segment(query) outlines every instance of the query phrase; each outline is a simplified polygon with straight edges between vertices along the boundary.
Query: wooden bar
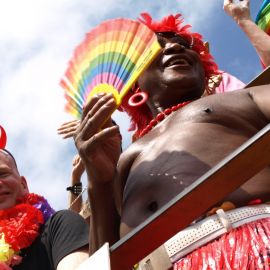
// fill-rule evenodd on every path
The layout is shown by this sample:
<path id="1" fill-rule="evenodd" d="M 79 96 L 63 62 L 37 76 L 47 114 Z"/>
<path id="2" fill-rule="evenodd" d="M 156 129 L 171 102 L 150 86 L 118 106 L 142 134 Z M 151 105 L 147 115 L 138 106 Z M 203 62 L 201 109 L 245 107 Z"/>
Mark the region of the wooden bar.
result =
<path id="1" fill-rule="evenodd" d="M 188 226 L 194 220 L 218 201 L 222 200 L 224 197 L 236 189 L 261 170 L 270 164 L 270 123 L 268 125 L 245 143 L 229 155 L 223 160 L 201 177 L 188 188 L 173 199 L 161 209 L 141 224 L 111 247 L 111 264 L 112 270 L 131 270 L 132 266 L 145 257 L 181 230 Z"/>
<path id="2" fill-rule="evenodd" d="M 263 71 L 254 79 L 245 86 L 245 88 L 250 87 L 261 85 L 270 84 L 270 66 L 268 67 Z"/>

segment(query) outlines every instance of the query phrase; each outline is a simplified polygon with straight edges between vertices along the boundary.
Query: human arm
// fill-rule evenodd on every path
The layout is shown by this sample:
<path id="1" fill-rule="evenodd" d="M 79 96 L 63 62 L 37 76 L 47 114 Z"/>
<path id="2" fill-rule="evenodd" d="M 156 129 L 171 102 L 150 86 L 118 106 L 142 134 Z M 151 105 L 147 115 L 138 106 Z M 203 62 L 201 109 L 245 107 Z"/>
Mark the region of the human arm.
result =
<path id="1" fill-rule="evenodd" d="M 75 156 L 72 163 L 73 168 L 72 166 L 71 182 L 71 186 L 73 186 L 77 184 L 81 184 L 81 177 L 84 171 L 84 165 L 79 155 L 75 155 Z M 82 207 L 82 196 L 74 194 L 71 190 L 69 196 L 69 209 L 78 213 L 81 211 Z"/>
<path id="2" fill-rule="evenodd" d="M 239 26 L 245 34 L 246 34 L 252 45 L 255 49 L 262 62 L 266 67 L 270 65 L 270 37 L 252 21 L 250 14 L 250 0 L 242 0 L 240 4 L 233 3 L 233 0 L 224 0 L 224 5 L 223 7 L 225 11 Z"/>
<path id="3" fill-rule="evenodd" d="M 69 210 L 63 210 L 55 213 L 46 223 L 44 227 L 41 238 L 42 240 L 42 244 L 46 249 L 53 269 L 62 270 L 73 270 L 77 268 L 79 264 L 80 264 L 89 257 L 88 252 L 88 239 L 89 229 L 83 218 L 80 215 Z"/>
<path id="4" fill-rule="evenodd" d="M 84 247 L 86 248 L 81 249 L 70 254 L 63 258 L 59 263 L 57 267 L 57 270 L 73 270 L 77 269 L 78 266 L 89 257 L 88 252 L 88 248 Z"/>
<path id="5" fill-rule="evenodd" d="M 88 191 L 91 208 L 90 231 L 90 253 L 94 252 L 106 242 L 113 243 L 119 239 L 119 217 L 116 210 L 113 189 L 113 182 L 116 171 L 116 167 L 121 151 L 121 138 L 118 126 L 112 124 L 110 117 L 116 106 L 115 102 L 112 95 L 94 96 L 86 106 L 84 110 L 81 122 L 75 133 L 74 138 L 76 146 L 85 166 L 88 178 Z"/>

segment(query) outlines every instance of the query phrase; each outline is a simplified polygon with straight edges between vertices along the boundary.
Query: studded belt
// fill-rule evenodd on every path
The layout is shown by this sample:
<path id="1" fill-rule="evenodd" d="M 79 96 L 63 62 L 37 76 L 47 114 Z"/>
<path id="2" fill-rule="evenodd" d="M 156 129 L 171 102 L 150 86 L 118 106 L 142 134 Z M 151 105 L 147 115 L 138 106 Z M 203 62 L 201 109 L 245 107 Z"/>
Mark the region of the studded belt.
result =
<path id="1" fill-rule="evenodd" d="M 196 249 L 211 241 L 229 231 L 234 228 L 236 228 L 247 223 L 258 220 L 264 218 L 270 218 L 270 205 L 266 204 L 261 204 L 259 205 L 242 207 L 224 212 L 222 209 L 217 210 L 216 214 L 206 218 L 193 225 L 190 226 L 177 234 L 165 243 L 164 246 L 170 258 L 171 262 L 175 262 L 184 256 Z"/>

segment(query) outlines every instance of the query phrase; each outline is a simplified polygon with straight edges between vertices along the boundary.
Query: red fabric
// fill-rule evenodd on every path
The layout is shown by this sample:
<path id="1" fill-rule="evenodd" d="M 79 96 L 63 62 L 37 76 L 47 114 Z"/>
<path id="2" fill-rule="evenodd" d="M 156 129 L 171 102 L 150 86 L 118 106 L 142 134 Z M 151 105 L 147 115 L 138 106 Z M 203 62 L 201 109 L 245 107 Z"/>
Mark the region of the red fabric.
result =
<path id="1" fill-rule="evenodd" d="M 209 270 L 207 269 L 216 270 L 229 270 L 242 269 L 240 270 L 249 269 L 249 270 L 256 269 L 260 269 L 269 270 L 270 259 L 269 249 L 270 251 L 270 218 L 267 218 L 249 223 L 232 230 L 218 239 L 194 251 L 174 264 L 174 270 L 193 270 L 200 269 Z"/>
<path id="2" fill-rule="evenodd" d="M 39 229 L 40 225 L 44 223 L 42 212 L 31 205 L 27 204 L 19 204 L 14 207 L 10 208 L 11 209 L 0 210 L 0 234 L 4 233 L 6 242 L 11 245 L 12 249 L 18 251 L 29 246 L 35 239 L 39 234 Z"/>
<path id="3" fill-rule="evenodd" d="M 33 193 L 29 193 L 25 195 L 20 201 L 20 203 L 26 203 L 32 205 L 32 206 L 37 204 L 42 201 L 43 202 L 45 201 L 44 197 L 41 196 L 37 194 Z"/>

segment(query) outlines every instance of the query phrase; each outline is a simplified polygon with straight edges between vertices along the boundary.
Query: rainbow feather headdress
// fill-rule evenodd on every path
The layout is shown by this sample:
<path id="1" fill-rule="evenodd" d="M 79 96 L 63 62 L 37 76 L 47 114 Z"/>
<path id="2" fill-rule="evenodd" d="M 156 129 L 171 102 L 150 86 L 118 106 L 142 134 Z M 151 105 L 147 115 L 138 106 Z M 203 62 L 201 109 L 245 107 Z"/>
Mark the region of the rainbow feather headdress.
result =
<path id="1" fill-rule="evenodd" d="M 270 0 L 264 0 L 264 1 L 258 13 L 255 21 L 258 26 L 269 35 L 270 35 Z"/>
<path id="2" fill-rule="evenodd" d="M 123 97 L 129 90 L 140 75 L 144 71 L 161 49 L 154 32 L 145 25 L 137 21 L 122 18 L 104 21 L 98 26 L 87 33 L 85 38 L 75 50 L 72 58 L 69 62 L 65 75 L 59 84 L 65 89 L 65 96 L 67 101 L 66 110 L 79 119 L 81 115 L 83 107 L 93 95 L 99 92 L 109 92 L 114 95 L 117 105 L 119 106 Z"/>

